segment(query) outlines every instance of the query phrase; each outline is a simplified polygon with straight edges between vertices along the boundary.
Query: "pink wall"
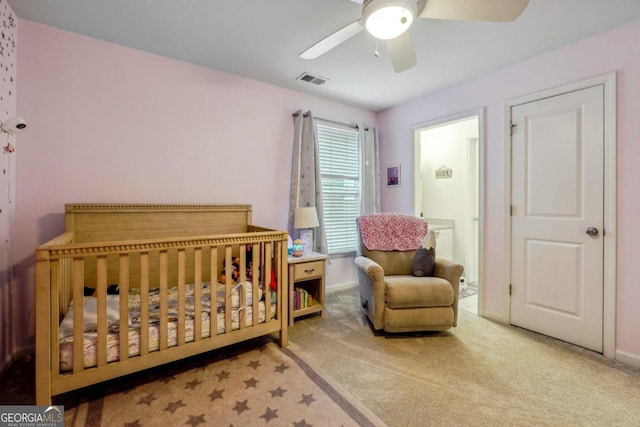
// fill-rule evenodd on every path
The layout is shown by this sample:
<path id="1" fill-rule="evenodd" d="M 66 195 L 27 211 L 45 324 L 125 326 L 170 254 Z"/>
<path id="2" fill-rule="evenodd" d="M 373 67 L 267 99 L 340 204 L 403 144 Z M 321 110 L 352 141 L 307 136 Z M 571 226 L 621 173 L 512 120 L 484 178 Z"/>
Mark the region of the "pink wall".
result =
<path id="1" fill-rule="evenodd" d="M 401 163 L 404 182 L 411 182 L 413 175 L 413 127 L 418 124 L 478 108 L 485 107 L 486 174 L 484 279 L 485 289 L 485 312 L 494 317 L 508 319 L 508 305 L 505 282 L 509 267 L 505 262 L 505 212 L 504 104 L 506 100 L 607 73 L 617 71 L 618 144 L 617 269 L 617 291 L 616 348 L 618 353 L 627 355 L 640 365 L 640 289 L 636 272 L 636 257 L 640 250 L 640 232 L 636 227 L 640 212 L 640 199 L 637 195 L 640 187 L 640 128 L 637 124 L 640 113 L 640 44 L 640 20 L 625 26 L 530 59 L 473 80 L 415 100 L 378 114 L 381 144 L 381 164 Z M 413 188 L 409 185 L 391 191 L 382 186 L 383 209 L 413 213 Z"/>
<path id="2" fill-rule="evenodd" d="M 292 147 L 292 113 L 299 109 L 310 110 L 318 117 L 342 122 L 375 124 L 375 113 L 334 102 L 66 32 L 20 19 L 19 92 L 18 106 L 21 114 L 29 120 L 29 129 L 21 139 L 20 161 L 17 168 L 17 212 L 14 269 L 21 300 L 19 333 L 25 346 L 33 340 L 33 248 L 62 232 L 64 202 L 222 203 L 252 203 L 254 223 L 286 230 Z M 341 271 L 333 271 L 329 271 L 338 282 L 344 280 Z"/>
<path id="3" fill-rule="evenodd" d="M 15 148 L 18 144 L 18 136 L 10 136 L 5 133 L 0 133 L 0 326 L 0 371 L 9 363 L 14 355 L 16 339 L 16 333 L 11 320 L 17 304 L 16 298 L 15 285 L 12 280 L 12 259 L 13 237 L 12 228 L 15 218 L 15 166 L 19 150 L 12 151 L 6 148 L 9 142 Z M 0 41 L 0 122 L 4 122 L 16 116 L 16 109 L 17 21 L 16 16 L 6 0 L 0 0 L 0 29 L 3 35 Z"/>

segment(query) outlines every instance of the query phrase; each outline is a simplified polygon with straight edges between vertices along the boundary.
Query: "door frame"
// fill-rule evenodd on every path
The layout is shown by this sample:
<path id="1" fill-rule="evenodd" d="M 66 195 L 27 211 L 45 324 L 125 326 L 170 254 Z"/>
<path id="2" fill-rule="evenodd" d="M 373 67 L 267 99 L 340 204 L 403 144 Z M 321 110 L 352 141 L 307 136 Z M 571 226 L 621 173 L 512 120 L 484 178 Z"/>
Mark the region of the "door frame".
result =
<path id="1" fill-rule="evenodd" d="M 416 202 L 422 199 L 421 176 L 421 148 L 420 133 L 424 130 L 430 128 L 437 127 L 477 117 L 478 123 L 478 166 L 477 170 L 478 202 L 478 256 L 477 260 L 478 266 L 477 276 L 478 292 L 478 297 L 477 316 L 484 316 L 483 292 L 484 288 L 484 236 L 485 188 L 485 111 L 485 107 L 478 108 L 419 123 L 412 126 L 414 133 L 414 177 L 413 181 L 414 191 L 414 214 L 419 217 L 421 205 Z"/>
<path id="2" fill-rule="evenodd" d="M 470 269 L 476 273 L 475 281 L 478 282 L 479 270 L 479 217 L 479 211 L 480 207 L 479 200 L 479 183 L 477 182 L 479 178 L 479 160 L 480 137 L 468 137 L 466 143 L 467 164 L 474 164 L 475 174 L 467 174 L 467 188 L 471 189 L 472 193 L 467 194 L 465 209 L 468 211 L 466 228 L 471 231 L 467 236 L 465 243 L 465 254 L 467 254 L 466 262 L 476 269 Z M 466 276 L 467 282 L 472 282 L 472 277 Z M 477 236 L 475 231 L 476 227 L 478 229 Z M 470 258 L 473 261 L 469 262 Z"/>
<path id="3" fill-rule="evenodd" d="M 616 268 L 617 262 L 616 243 L 617 175 L 617 138 L 616 125 L 617 121 L 616 98 L 616 73 L 612 72 L 554 88 L 507 100 L 504 104 L 504 138 L 505 196 L 504 214 L 506 219 L 505 224 L 505 255 L 507 259 L 505 294 L 506 294 L 504 311 L 509 322 L 511 317 L 510 310 L 511 298 L 509 292 L 509 288 L 511 281 L 511 221 L 510 208 L 512 203 L 511 194 L 512 171 L 511 166 L 512 161 L 511 138 L 511 109 L 518 105 L 540 100 L 603 84 L 604 92 L 604 187 L 604 217 L 603 244 L 604 248 L 603 273 L 603 356 L 615 359 L 616 309 Z"/>

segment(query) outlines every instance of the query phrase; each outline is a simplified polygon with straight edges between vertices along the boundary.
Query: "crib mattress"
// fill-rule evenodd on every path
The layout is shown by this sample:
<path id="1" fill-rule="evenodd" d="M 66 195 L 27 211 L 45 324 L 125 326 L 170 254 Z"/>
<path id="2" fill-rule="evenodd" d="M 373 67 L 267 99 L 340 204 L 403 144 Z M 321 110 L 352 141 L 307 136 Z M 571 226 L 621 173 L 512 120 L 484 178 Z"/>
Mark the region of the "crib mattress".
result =
<path id="1" fill-rule="evenodd" d="M 239 329 L 241 316 L 245 315 L 245 325 L 253 326 L 253 306 L 252 283 L 247 282 L 234 284 L 231 296 L 231 330 Z M 129 324 L 128 331 L 128 353 L 130 357 L 140 355 L 140 337 L 141 323 L 140 302 L 141 298 L 139 289 L 130 289 L 128 297 Z M 160 296 L 157 289 L 151 289 L 149 293 L 149 351 L 159 351 Z M 97 365 L 97 331 L 95 331 L 95 322 L 88 321 L 85 313 L 85 327 L 83 343 L 83 364 L 86 369 Z M 177 334 L 178 288 L 172 287 L 167 290 L 168 298 L 168 347 L 177 345 Z M 185 289 L 185 342 L 194 341 L 195 322 L 194 285 L 190 284 Z M 201 310 L 200 317 L 202 338 L 210 337 L 211 313 L 211 299 L 210 284 L 205 282 L 202 286 Z M 60 355 L 60 371 L 72 370 L 74 344 L 72 335 L 62 333 L 59 341 Z M 119 361 L 119 322 L 115 321 L 108 327 L 107 340 L 107 362 Z M 227 305 L 225 301 L 225 284 L 217 284 L 216 334 L 226 333 L 225 314 Z M 263 293 L 261 284 L 259 288 L 258 317 L 259 324 L 265 321 L 265 304 L 262 299 Z M 275 295 L 272 295 L 271 317 L 275 317 Z M 244 305 L 240 306 L 241 296 L 244 296 Z M 69 313 L 63 321 L 69 323 Z"/>

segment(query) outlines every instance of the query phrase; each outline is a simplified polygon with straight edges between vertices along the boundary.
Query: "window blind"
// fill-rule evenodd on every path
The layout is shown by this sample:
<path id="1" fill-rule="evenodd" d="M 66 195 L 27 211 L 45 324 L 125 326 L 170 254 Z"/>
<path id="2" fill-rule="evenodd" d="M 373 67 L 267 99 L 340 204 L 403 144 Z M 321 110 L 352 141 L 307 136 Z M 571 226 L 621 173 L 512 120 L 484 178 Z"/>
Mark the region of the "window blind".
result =
<path id="1" fill-rule="evenodd" d="M 357 245 L 357 237 L 356 220 L 359 214 L 359 174 L 358 133 L 357 129 L 337 125 L 316 120 L 316 130 L 319 149 L 319 160 L 322 186 L 324 217 L 329 254 L 343 254 L 356 251 Z"/>

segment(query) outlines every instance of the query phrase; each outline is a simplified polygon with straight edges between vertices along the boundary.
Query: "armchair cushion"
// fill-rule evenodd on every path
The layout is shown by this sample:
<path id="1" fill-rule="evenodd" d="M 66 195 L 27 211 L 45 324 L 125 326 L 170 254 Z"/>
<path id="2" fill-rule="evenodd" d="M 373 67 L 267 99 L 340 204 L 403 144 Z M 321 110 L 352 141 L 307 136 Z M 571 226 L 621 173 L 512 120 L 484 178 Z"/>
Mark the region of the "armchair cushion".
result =
<path id="1" fill-rule="evenodd" d="M 388 251 L 368 250 L 365 248 L 361 248 L 361 254 L 377 263 L 383 270 L 385 275 L 411 275 L 412 264 L 416 251 Z"/>
<path id="2" fill-rule="evenodd" d="M 401 308 L 433 307 L 446 306 L 451 306 L 454 302 L 455 295 L 452 285 L 446 280 L 442 278 L 434 277 L 396 276 L 388 276 L 384 278 L 386 283 L 385 292 L 385 303 L 387 307 L 392 309 Z"/>

